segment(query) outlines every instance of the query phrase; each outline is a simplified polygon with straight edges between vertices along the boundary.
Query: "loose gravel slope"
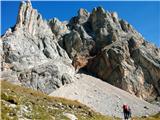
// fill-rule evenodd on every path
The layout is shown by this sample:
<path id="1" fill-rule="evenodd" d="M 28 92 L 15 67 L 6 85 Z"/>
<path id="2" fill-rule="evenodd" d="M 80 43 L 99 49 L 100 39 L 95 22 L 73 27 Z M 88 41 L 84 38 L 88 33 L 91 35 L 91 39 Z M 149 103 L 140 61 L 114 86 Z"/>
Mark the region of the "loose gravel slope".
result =
<path id="1" fill-rule="evenodd" d="M 149 103 L 134 96 L 130 94 L 103 81 L 99 79 L 89 75 L 83 74 L 77 74 L 75 77 L 75 82 L 72 83 L 67 85 L 63 86 L 57 90 L 50 94 L 50 96 L 54 96 L 63 97 L 69 99 L 77 100 L 87 105 L 92 108 L 96 111 L 106 115 L 114 116 L 122 118 L 123 116 L 122 106 L 124 103 L 128 104 L 131 108 L 133 116 L 142 116 L 151 114 L 155 114 L 160 111 L 160 109 L 158 106 L 152 105 Z"/>

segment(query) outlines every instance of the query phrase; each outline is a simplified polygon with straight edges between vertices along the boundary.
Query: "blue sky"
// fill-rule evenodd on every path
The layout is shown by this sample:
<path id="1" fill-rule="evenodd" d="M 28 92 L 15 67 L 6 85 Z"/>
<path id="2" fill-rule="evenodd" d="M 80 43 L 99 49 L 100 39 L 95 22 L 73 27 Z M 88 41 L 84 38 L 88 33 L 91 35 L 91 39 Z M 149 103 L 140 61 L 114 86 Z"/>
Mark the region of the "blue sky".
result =
<path id="1" fill-rule="evenodd" d="M 78 2 L 54 2 L 56 1 L 44 2 L 45 1 L 40 2 L 34 1 L 33 3 L 32 1 L 32 6 L 37 9 L 42 15 L 44 19 L 50 19 L 54 17 L 56 17 L 63 21 L 64 20 L 68 20 L 72 17 L 76 15 L 79 8 L 84 8 L 91 12 L 94 7 L 100 6 L 104 7 L 105 10 L 111 11 L 115 11 L 118 13 L 119 17 L 124 19 L 134 26 L 132 27 L 136 28 L 146 39 L 147 40 L 155 44 L 156 44 L 156 46 L 160 47 L 160 2 L 140 2 L 136 1 L 132 2 L 114 2 L 116 1 L 96 2 L 91 1 L 85 2 L 80 1 Z M 17 15 L 19 6 L 19 1 L 14 2 L 12 1 L 2 1 L 1 4 L 1 22 L 2 26 L 1 30 L 2 34 L 10 27 L 14 26 L 16 22 Z"/>

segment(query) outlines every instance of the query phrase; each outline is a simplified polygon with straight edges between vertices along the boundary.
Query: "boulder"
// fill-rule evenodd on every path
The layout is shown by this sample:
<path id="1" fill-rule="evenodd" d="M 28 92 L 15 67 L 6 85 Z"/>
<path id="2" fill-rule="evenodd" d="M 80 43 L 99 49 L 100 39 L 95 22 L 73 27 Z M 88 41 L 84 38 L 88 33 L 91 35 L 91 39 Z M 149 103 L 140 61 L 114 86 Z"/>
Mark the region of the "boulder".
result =
<path id="1" fill-rule="evenodd" d="M 78 119 L 74 114 L 68 113 L 66 113 L 62 114 L 70 120 L 78 120 Z"/>

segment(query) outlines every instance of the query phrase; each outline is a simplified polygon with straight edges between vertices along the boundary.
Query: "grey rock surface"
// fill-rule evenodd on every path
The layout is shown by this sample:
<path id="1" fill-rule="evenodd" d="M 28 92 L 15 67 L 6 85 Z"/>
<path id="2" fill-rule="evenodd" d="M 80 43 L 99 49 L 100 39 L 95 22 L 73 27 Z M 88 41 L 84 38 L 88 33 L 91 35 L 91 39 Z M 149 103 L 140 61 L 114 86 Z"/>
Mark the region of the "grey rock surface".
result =
<path id="1" fill-rule="evenodd" d="M 55 96 L 62 97 L 74 100 L 78 100 L 78 101 L 83 103 L 92 108 L 92 109 L 105 115 L 114 116 L 118 117 L 123 118 L 123 110 L 122 108 L 123 104 L 128 104 L 130 107 L 132 111 L 132 115 L 135 116 L 143 116 L 147 115 L 154 114 L 160 111 L 160 107 L 151 104 L 145 101 L 140 99 L 135 96 L 130 94 L 127 92 L 113 86 L 95 77 L 89 75 L 83 74 L 76 74 L 74 82 L 70 84 L 65 85 L 55 91 L 50 94 L 50 96 Z"/>
<path id="2" fill-rule="evenodd" d="M 113 85 L 129 92 L 143 99 L 151 101 L 155 99 L 160 95 L 160 87 L 159 83 L 160 79 L 160 49 L 153 45 L 152 45 L 145 40 L 142 35 L 135 30 L 128 22 L 124 20 L 119 18 L 117 13 L 115 12 L 112 13 L 104 10 L 102 7 L 97 7 L 90 13 L 83 9 L 80 9 L 81 12 L 76 16 L 72 18 L 68 24 L 68 26 L 71 31 L 70 33 L 65 35 L 63 39 L 63 44 L 62 46 L 66 51 L 71 59 L 75 60 L 76 56 L 84 56 L 88 62 L 83 68 L 87 68 L 88 71 L 93 73 L 103 80 Z"/>
<path id="3" fill-rule="evenodd" d="M 16 24 L 13 28 L 9 28 L 1 38 L 1 48 L 0 52 L 1 56 L 1 75 L 2 79 L 6 79 L 14 83 L 20 84 L 35 89 L 40 90 L 46 93 L 49 93 L 65 84 L 69 84 L 73 81 L 74 67 L 77 69 L 84 68 L 96 76 L 109 83 L 143 99 L 151 101 L 159 97 L 160 95 L 160 49 L 146 41 L 141 34 L 136 31 L 133 26 L 126 21 L 119 18 L 117 12 L 110 12 L 106 11 L 101 7 L 94 8 L 91 14 L 84 9 L 80 9 L 77 16 L 73 17 L 69 22 L 62 22 L 56 18 L 51 19 L 48 21 L 44 20 L 38 11 L 32 8 L 31 4 L 29 1 L 21 3 L 19 10 Z"/>
<path id="4" fill-rule="evenodd" d="M 59 59 L 58 60 L 50 61 L 41 65 L 39 65 L 33 68 L 26 71 L 22 72 L 18 74 L 18 79 L 21 83 L 23 85 L 32 88 L 36 90 L 39 90 L 43 92 L 48 94 L 52 92 L 58 88 L 65 84 L 68 84 L 74 81 L 72 79 L 73 75 L 73 71 L 71 70 L 70 69 L 71 66 L 69 66 L 63 63 L 65 61 L 63 61 Z M 67 70 L 69 71 L 66 71 Z"/>
<path id="5" fill-rule="evenodd" d="M 33 9 L 31 3 L 29 1 L 21 3 L 18 15 L 17 22 L 14 28 L 8 30 L 4 36 L 2 36 L 2 42 L 3 52 L 1 52 L 2 59 L 1 64 L 2 75 L 2 79 L 6 79 L 15 83 L 21 84 L 25 86 L 30 87 L 37 90 L 40 90 L 46 93 L 50 93 L 57 88 L 65 84 L 72 82 L 72 78 L 74 74 L 74 69 L 71 64 L 71 61 L 64 49 L 60 47 L 56 39 L 56 35 L 52 31 L 47 22 L 47 21 L 43 20 L 41 15 L 36 11 L 38 10 Z"/>
<path id="6" fill-rule="evenodd" d="M 54 18 L 50 20 L 49 19 L 49 23 L 48 21 L 50 27 L 51 27 L 52 32 L 58 37 L 56 38 L 59 38 L 64 35 L 70 32 L 68 29 L 68 27 L 66 25 L 67 23 L 59 21 L 58 18 Z"/>
<path id="7" fill-rule="evenodd" d="M 94 58 L 88 62 L 88 68 L 105 81 L 111 84 L 127 91 L 143 99 L 147 100 L 151 100 L 155 99 L 158 95 L 158 91 L 159 87 L 158 86 L 158 82 L 160 69 L 158 64 L 158 59 L 155 58 L 158 56 L 154 56 L 154 54 L 146 56 L 149 52 L 147 54 L 146 50 L 148 49 L 142 47 L 134 50 L 131 54 L 129 51 L 129 49 L 127 41 L 119 41 L 104 48 L 100 54 L 99 54 Z M 144 53 L 143 55 L 139 52 L 139 54 L 138 51 L 142 51 L 140 52 Z M 151 60 L 149 58 L 152 56 Z"/>

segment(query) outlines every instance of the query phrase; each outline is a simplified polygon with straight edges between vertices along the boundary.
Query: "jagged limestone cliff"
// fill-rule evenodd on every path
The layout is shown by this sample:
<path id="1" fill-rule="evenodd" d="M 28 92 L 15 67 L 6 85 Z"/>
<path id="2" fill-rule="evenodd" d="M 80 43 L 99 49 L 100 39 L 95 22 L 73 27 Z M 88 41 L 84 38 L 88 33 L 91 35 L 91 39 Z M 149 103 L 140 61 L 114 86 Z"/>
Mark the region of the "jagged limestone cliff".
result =
<path id="1" fill-rule="evenodd" d="M 9 29 L 2 38 L 2 42 L 3 50 L 1 53 L 2 59 L 1 63 L 2 77 L 4 79 L 6 79 L 17 84 L 21 84 L 25 86 L 30 87 L 37 90 L 40 90 L 46 93 L 50 93 L 57 88 L 65 84 L 72 82 L 72 78 L 74 74 L 74 69 L 71 64 L 71 61 L 66 52 L 59 45 L 53 33 L 46 20 L 43 20 L 41 15 L 36 11 L 38 10 L 33 9 L 31 4 L 28 0 L 27 2 L 21 2 L 18 15 L 17 22 L 15 27 Z"/>
<path id="2" fill-rule="evenodd" d="M 93 73 L 103 80 L 113 85 L 129 92 L 143 99 L 150 100 L 158 98 L 160 94 L 160 49 L 149 43 L 128 23 L 124 20 L 119 18 L 116 12 L 113 13 L 106 11 L 101 7 L 94 8 L 91 14 L 84 9 L 80 9 L 78 12 L 78 16 L 73 17 L 69 22 L 62 22 L 55 18 L 48 21 L 42 19 L 42 17 L 37 10 L 33 9 L 30 2 L 22 2 L 20 6 L 16 25 L 12 28 L 11 28 L 1 37 L 3 50 L 1 52 L 2 61 L 1 62 L 2 78 L 38 90 L 49 93 L 63 85 L 72 82 L 75 70 L 72 65 L 77 68 L 86 68 L 87 71 Z"/>
<path id="3" fill-rule="evenodd" d="M 83 9 L 78 12 L 78 16 L 72 18 L 68 24 L 68 26 L 71 32 L 63 37 L 63 41 L 61 45 L 67 52 L 70 57 L 74 60 L 75 56 L 78 63 L 79 61 L 79 65 L 83 65 L 82 62 L 85 61 L 86 67 L 88 71 L 93 73 L 103 80 L 113 85 L 129 92 L 143 99 L 150 100 L 155 98 L 160 95 L 160 49 L 149 43 L 144 39 L 142 35 L 135 30 L 132 26 L 124 20 L 119 18 L 117 13 L 113 12 L 113 13 L 106 11 L 101 7 L 97 7 L 90 13 Z M 84 60 L 84 56 L 85 57 L 88 62 Z M 83 56 L 82 58 L 80 61 L 80 56 Z"/>

